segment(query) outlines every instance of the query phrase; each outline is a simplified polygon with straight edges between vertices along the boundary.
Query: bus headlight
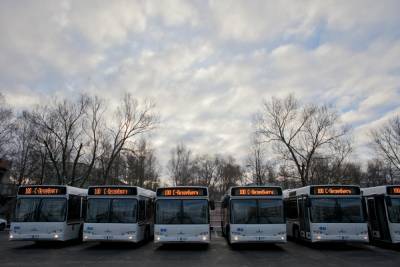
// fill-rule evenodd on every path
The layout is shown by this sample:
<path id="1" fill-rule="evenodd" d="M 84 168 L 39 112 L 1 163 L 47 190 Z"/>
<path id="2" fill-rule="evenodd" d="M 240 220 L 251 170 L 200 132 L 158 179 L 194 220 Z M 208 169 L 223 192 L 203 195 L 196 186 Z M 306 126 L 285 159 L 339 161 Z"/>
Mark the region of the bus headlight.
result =
<path id="1" fill-rule="evenodd" d="M 58 234 L 54 234 L 54 238 L 57 239 L 59 238 L 59 235 Z"/>
<path id="2" fill-rule="evenodd" d="M 14 238 L 13 234 L 10 234 L 9 237 L 9 239 L 13 239 Z"/>
<path id="3" fill-rule="evenodd" d="M 235 235 L 234 237 L 233 235 L 233 239 L 236 241 L 240 240 L 239 239 L 239 236 Z"/>
<path id="4" fill-rule="evenodd" d="M 156 241 L 160 241 L 161 239 L 160 235 L 155 235 L 154 237 Z"/>
<path id="5" fill-rule="evenodd" d="M 88 238 L 87 234 L 86 236 L 85 234 L 84 239 L 87 240 Z"/>

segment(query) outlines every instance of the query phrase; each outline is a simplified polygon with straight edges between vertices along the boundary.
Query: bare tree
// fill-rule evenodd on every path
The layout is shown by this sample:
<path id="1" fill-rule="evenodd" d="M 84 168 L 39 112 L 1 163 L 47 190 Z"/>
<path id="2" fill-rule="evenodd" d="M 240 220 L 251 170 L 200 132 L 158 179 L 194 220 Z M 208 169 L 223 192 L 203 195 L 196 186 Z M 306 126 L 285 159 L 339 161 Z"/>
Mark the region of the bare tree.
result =
<path id="1" fill-rule="evenodd" d="M 7 156 L 10 148 L 8 146 L 12 140 L 15 127 L 13 113 L 12 109 L 7 105 L 4 97 L 0 92 L 0 159 Z"/>
<path id="2" fill-rule="evenodd" d="M 200 155 L 195 158 L 192 164 L 192 170 L 194 178 L 194 183 L 197 185 L 201 185 L 209 187 L 213 187 L 215 185 L 217 172 L 218 168 L 219 162 L 217 157 L 212 157 L 209 155 Z"/>
<path id="3" fill-rule="evenodd" d="M 171 152 L 171 158 L 168 163 L 168 169 L 175 185 L 187 185 L 192 184 L 192 180 L 191 167 L 192 163 L 191 158 L 191 150 L 187 148 L 184 144 L 178 144 Z"/>
<path id="4" fill-rule="evenodd" d="M 371 133 L 371 137 L 375 148 L 381 158 L 385 161 L 389 163 L 393 167 L 396 172 L 400 172 L 400 117 L 396 116 L 388 121 L 380 129 L 372 130 Z"/>
<path id="5" fill-rule="evenodd" d="M 104 183 L 109 184 L 114 182 L 111 179 L 110 174 L 115 162 L 127 144 L 134 141 L 134 137 L 154 129 L 158 121 L 157 117 L 154 113 L 155 104 L 147 102 L 142 105 L 129 94 L 125 94 L 117 111 L 115 117 L 115 123 L 108 128 L 108 134 L 104 135 L 102 142 L 103 150 L 102 159 Z"/>
<path id="6" fill-rule="evenodd" d="M 83 148 L 82 136 L 83 132 L 82 121 L 88 106 L 88 98 L 82 95 L 77 102 L 69 101 L 65 99 L 62 101 L 54 101 L 54 103 L 48 106 L 44 106 L 40 107 L 33 112 L 30 117 L 32 122 L 37 128 L 37 139 L 45 147 L 50 160 L 57 176 L 59 184 L 69 184 L 74 185 L 77 174 L 77 166 L 79 161 L 82 156 Z"/>
<path id="7" fill-rule="evenodd" d="M 246 166 L 250 174 L 253 183 L 260 185 L 269 183 L 273 185 L 275 176 L 274 167 L 272 163 L 266 159 L 265 153 L 266 153 L 262 143 L 258 140 L 258 136 L 254 136 L 252 142 L 251 150 L 246 162 Z"/>
<path id="8" fill-rule="evenodd" d="M 346 136 L 347 129 L 338 127 L 338 117 L 337 113 L 326 106 L 322 106 L 310 105 L 300 106 L 297 100 L 291 94 L 283 99 L 274 98 L 270 101 L 264 101 L 262 112 L 257 115 L 257 133 L 263 136 L 265 142 L 273 142 L 275 150 L 283 159 L 292 162 L 297 172 L 298 177 L 303 185 L 309 184 L 310 173 L 313 159 L 317 154 L 325 154 L 329 153 L 329 148 L 335 145 L 337 140 Z"/>
<path id="9" fill-rule="evenodd" d="M 243 181 L 243 171 L 239 164 L 237 164 L 235 159 L 231 156 L 226 157 L 228 158 L 219 158 L 218 160 L 219 164 L 218 166 L 217 181 L 215 186 L 217 187 L 219 192 L 221 195 L 227 191 L 230 187 L 241 184 Z"/>

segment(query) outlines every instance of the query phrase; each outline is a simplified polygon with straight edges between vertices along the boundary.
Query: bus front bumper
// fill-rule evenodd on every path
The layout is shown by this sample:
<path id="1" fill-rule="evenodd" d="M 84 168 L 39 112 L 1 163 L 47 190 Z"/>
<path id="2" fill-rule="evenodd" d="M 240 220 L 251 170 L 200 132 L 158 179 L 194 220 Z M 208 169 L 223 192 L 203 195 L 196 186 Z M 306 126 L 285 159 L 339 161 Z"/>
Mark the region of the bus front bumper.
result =
<path id="1" fill-rule="evenodd" d="M 11 232 L 10 232 L 9 236 L 9 240 L 12 241 L 65 241 L 64 236 L 64 234 L 60 233 L 54 233 L 46 234 L 42 233 L 34 234 L 22 234 Z"/>
<path id="2" fill-rule="evenodd" d="M 251 236 L 239 235 L 231 234 L 231 238 L 230 242 L 233 243 L 286 243 L 287 241 L 286 235 L 282 235 L 264 236 Z"/>
<path id="3" fill-rule="evenodd" d="M 86 234 L 84 233 L 83 237 L 83 241 L 86 242 L 130 242 L 137 243 L 138 241 L 136 237 L 136 235 L 104 235 Z"/>
<path id="4" fill-rule="evenodd" d="M 190 243 L 209 244 L 210 242 L 210 237 L 209 235 L 197 236 L 185 236 L 181 237 L 175 236 L 155 235 L 154 238 L 154 243 Z"/>
<path id="5" fill-rule="evenodd" d="M 322 234 L 318 235 L 313 235 L 311 242 L 316 242 L 314 243 L 321 242 L 341 242 L 360 243 L 369 243 L 369 240 L 368 235 L 327 235 Z"/>

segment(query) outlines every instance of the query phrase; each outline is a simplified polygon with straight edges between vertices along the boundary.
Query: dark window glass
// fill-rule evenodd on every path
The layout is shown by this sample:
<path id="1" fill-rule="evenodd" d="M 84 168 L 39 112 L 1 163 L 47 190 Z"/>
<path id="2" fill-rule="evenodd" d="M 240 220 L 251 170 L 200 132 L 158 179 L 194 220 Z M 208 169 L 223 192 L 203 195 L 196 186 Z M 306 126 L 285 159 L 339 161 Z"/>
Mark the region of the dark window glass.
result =
<path id="1" fill-rule="evenodd" d="M 182 224 L 207 224 L 208 222 L 208 201 L 206 200 L 182 200 L 183 205 L 182 216 Z"/>
<path id="2" fill-rule="evenodd" d="M 41 202 L 41 203 L 38 216 L 38 221 L 41 222 L 61 222 L 65 221 L 66 205 L 66 199 L 50 198 L 43 198 Z"/>
<path id="3" fill-rule="evenodd" d="M 137 207 L 137 200 L 135 199 L 113 199 L 112 201 L 112 205 L 111 222 L 114 223 L 135 223 L 136 221 Z"/>
<path id="4" fill-rule="evenodd" d="M 19 222 L 34 222 L 36 219 L 36 215 L 41 199 L 39 198 L 19 198 L 17 201 L 15 215 L 14 221 Z"/>
<path id="5" fill-rule="evenodd" d="M 360 198 L 321 198 L 319 199 L 312 199 L 311 216 L 311 221 L 315 223 L 359 223 L 364 222 L 361 200 Z"/>
<path id="6" fill-rule="evenodd" d="M 149 200 L 146 200 L 146 217 L 149 221 L 150 220 L 153 218 L 153 201 L 151 199 L 147 199 Z"/>
<path id="7" fill-rule="evenodd" d="M 15 222 L 61 222 L 65 221 L 66 205 L 66 199 L 62 198 L 20 198 L 17 202 L 15 217 Z"/>
<path id="8" fill-rule="evenodd" d="M 145 207 L 145 200 L 139 200 L 139 219 L 140 221 L 144 221 L 145 219 L 145 212 L 146 214 Z"/>
<path id="9" fill-rule="evenodd" d="M 388 206 L 388 210 L 389 218 L 390 222 L 395 223 L 400 223 L 400 198 L 391 198 L 392 205 L 390 206 Z"/>
<path id="10" fill-rule="evenodd" d="M 156 223 L 159 224 L 180 224 L 181 202 L 181 200 L 175 200 L 169 199 L 167 200 L 158 200 L 156 203 Z"/>
<path id="11" fill-rule="evenodd" d="M 68 221 L 75 221 L 80 220 L 81 214 L 81 198 L 80 196 L 70 195 L 68 201 Z"/>
<path id="12" fill-rule="evenodd" d="M 289 219 L 297 219 L 298 217 L 297 200 L 297 199 L 293 198 L 295 199 L 288 199 L 284 201 L 284 205 L 286 214 L 286 217 Z"/>
<path id="13" fill-rule="evenodd" d="M 93 223 L 105 223 L 109 222 L 109 218 L 110 204 L 111 199 L 89 199 L 88 202 L 88 206 L 87 213 L 86 222 Z"/>
<path id="14" fill-rule="evenodd" d="M 232 200 L 231 203 L 231 219 L 233 224 L 256 224 L 258 223 L 257 214 L 257 200 Z"/>
<path id="15" fill-rule="evenodd" d="M 282 200 L 274 199 L 275 200 L 270 199 L 272 200 L 258 200 L 258 209 L 259 207 L 258 214 L 259 219 L 258 223 L 261 224 L 283 224 L 284 222 L 283 209 L 283 204 Z"/>

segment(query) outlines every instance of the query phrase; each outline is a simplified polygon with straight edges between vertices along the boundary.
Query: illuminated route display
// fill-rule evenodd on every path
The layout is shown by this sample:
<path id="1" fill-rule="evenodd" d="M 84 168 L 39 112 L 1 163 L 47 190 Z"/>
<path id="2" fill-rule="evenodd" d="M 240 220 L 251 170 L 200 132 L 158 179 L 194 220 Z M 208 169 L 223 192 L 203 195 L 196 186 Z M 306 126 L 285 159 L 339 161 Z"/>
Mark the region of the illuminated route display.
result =
<path id="1" fill-rule="evenodd" d="M 177 187 L 175 188 L 161 188 L 157 189 L 157 196 L 164 197 L 196 197 L 207 196 L 207 189 L 205 188 L 198 188 L 186 187 L 188 188 L 181 187 Z"/>
<path id="2" fill-rule="evenodd" d="M 133 195 L 137 195 L 137 189 L 134 187 L 90 187 L 88 191 L 88 195 L 99 196 L 118 196 Z"/>
<path id="3" fill-rule="evenodd" d="M 275 187 L 235 187 L 237 188 L 232 188 L 231 193 L 232 196 L 281 196 L 283 191 L 279 188 Z"/>
<path id="4" fill-rule="evenodd" d="M 315 187 L 311 187 L 310 194 L 315 195 L 360 195 L 360 191 L 359 187 L 351 186 L 313 186 Z"/>
<path id="5" fill-rule="evenodd" d="M 58 186 L 29 186 L 25 187 L 20 187 L 18 190 L 18 195 L 65 195 L 66 193 L 66 187 Z"/>
<path id="6" fill-rule="evenodd" d="M 400 186 L 388 186 L 387 189 L 387 194 L 392 195 L 400 195 Z"/>

